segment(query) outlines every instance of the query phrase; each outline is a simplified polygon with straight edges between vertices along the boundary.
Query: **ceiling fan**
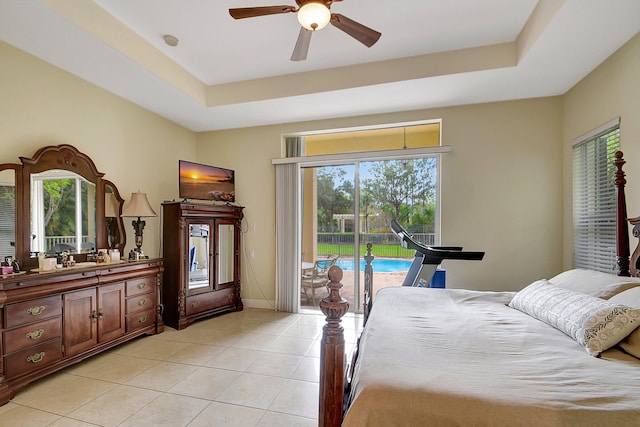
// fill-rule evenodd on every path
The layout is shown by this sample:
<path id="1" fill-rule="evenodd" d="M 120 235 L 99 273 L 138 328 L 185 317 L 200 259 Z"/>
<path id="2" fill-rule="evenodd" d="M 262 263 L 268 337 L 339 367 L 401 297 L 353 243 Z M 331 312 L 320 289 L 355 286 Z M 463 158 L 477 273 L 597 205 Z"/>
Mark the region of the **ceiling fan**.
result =
<path id="1" fill-rule="evenodd" d="M 238 19 L 293 12 L 297 14 L 298 19 L 301 25 L 301 29 L 291 58 L 292 61 L 306 60 L 312 33 L 323 28 L 329 23 L 369 47 L 373 46 L 381 36 L 381 33 L 339 14 L 330 12 L 330 4 L 343 0 L 296 0 L 297 7 L 288 5 L 239 8 L 232 8 L 228 11 L 233 18 Z"/>

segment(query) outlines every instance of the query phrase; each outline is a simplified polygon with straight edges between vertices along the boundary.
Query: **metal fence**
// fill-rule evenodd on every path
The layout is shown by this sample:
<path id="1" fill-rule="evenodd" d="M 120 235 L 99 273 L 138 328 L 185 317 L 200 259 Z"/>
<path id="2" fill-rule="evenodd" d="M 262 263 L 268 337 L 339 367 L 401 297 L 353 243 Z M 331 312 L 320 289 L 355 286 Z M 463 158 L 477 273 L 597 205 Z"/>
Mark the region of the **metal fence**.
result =
<path id="1" fill-rule="evenodd" d="M 76 250 L 76 236 L 45 236 L 45 242 L 46 252 L 49 253 L 61 252 L 67 250 L 72 251 Z M 88 236 L 82 236 L 81 241 L 81 249 L 88 249 Z M 91 247 L 96 245 L 90 244 Z"/>
<path id="2" fill-rule="evenodd" d="M 365 248 L 367 243 L 373 243 L 376 256 L 385 257 L 413 257 L 414 251 L 405 249 L 400 246 L 400 242 L 397 236 L 393 233 L 360 233 L 360 254 L 362 255 L 366 252 Z M 354 233 L 317 233 L 317 239 L 318 255 L 322 256 L 334 254 L 344 256 L 353 256 L 354 238 Z M 431 246 L 435 245 L 435 234 L 431 233 L 418 233 L 411 235 L 415 240 L 423 244 Z"/>

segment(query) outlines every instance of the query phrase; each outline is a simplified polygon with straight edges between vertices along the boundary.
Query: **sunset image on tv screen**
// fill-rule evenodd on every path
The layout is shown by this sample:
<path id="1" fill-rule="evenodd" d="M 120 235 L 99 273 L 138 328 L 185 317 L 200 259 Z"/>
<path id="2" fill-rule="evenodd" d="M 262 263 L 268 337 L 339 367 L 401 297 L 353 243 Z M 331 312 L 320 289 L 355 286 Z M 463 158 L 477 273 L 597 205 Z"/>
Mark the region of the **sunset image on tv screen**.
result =
<path id="1" fill-rule="evenodd" d="M 180 160 L 179 165 L 179 177 L 180 197 L 187 199 L 211 200 L 218 201 L 231 202 L 235 201 L 234 171 L 233 170 L 195 163 Z"/>

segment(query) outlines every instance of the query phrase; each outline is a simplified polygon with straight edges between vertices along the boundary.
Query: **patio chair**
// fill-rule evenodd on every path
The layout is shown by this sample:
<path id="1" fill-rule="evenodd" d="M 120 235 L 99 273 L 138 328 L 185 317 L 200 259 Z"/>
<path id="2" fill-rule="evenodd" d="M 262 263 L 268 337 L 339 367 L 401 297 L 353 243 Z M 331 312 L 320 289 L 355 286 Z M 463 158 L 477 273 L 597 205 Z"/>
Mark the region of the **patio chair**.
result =
<path id="1" fill-rule="evenodd" d="M 309 300 L 315 305 L 316 303 L 316 297 L 315 293 L 317 289 L 325 287 L 329 283 L 328 274 L 329 268 L 335 264 L 338 256 L 315 261 L 313 269 L 308 273 L 302 276 L 301 283 L 301 288 L 309 302 Z M 308 291 L 311 290 L 311 298 L 309 298 Z"/>

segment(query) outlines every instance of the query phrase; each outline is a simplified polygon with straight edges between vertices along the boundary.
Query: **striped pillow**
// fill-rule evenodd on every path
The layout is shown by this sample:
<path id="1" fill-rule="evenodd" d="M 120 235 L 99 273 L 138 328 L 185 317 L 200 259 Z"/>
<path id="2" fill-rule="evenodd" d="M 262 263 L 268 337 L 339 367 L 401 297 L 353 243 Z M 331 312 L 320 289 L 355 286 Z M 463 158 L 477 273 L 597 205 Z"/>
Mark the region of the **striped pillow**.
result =
<path id="1" fill-rule="evenodd" d="M 623 305 L 612 303 L 602 299 L 585 294 L 564 289 L 554 285 L 545 280 L 539 280 L 528 286 L 514 296 L 509 306 L 519 310 L 558 329 L 573 338 L 584 347 L 590 355 L 599 356 L 601 352 L 613 346 L 622 340 L 640 325 L 640 309 L 636 309 Z"/>

